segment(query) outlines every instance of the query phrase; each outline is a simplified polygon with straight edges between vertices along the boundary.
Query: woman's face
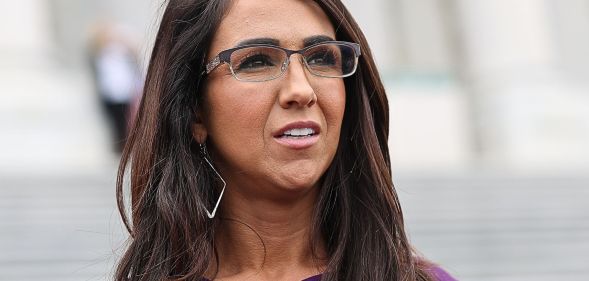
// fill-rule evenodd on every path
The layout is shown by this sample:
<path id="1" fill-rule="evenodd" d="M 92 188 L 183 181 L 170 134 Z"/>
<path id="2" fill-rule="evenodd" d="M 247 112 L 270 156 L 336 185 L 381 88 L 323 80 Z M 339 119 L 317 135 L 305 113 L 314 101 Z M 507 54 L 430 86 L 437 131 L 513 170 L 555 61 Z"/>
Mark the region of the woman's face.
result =
<path id="1" fill-rule="evenodd" d="M 301 62 L 301 56 L 296 54 L 291 57 L 290 63 L 285 73 L 277 79 L 263 82 L 241 82 L 232 77 L 228 64 L 223 64 L 208 75 L 202 114 L 202 126 L 195 126 L 196 130 L 207 131 L 207 143 L 212 151 L 214 162 L 229 185 L 239 192 L 246 192 L 251 195 L 284 195 L 286 191 L 303 191 L 315 186 L 333 160 L 338 144 L 345 105 L 345 87 L 342 79 L 316 77 L 309 73 Z M 232 48 L 245 41 L 259 38 L 274 40 L 281 47 L 297 50 L 306 46 L 305 42 L 321 36 L 335 40 L 334 28 L 320 7 L 312 1 L 300 0 L 269 1 L 265 0 L 236 0 L 215 34 L 207 59 L 211 59 L 221 51 Z M 292 137 L 288 134 L 311 133 L 314 135 Z"/>

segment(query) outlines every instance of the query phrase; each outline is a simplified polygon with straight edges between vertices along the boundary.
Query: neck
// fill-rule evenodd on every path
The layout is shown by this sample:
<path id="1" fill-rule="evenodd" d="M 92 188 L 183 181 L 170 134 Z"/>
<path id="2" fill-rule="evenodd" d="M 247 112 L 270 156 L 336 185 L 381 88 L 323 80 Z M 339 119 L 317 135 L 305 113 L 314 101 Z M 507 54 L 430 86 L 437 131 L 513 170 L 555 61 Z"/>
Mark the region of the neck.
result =
<path id="1" fill-rule="evenodd" d="M 224 198 L 220 224 L 216 232 L 215 243 L 219 254 L 218 277 L 231 276 L 237 277 L 249 274 L 256 274 L 258 280 L 278 278 L 282 280 L 281 276 L 297 276 L 304 277 L 320 273 L 325 262 L 313 256 L 310 241 L 312 217 L 317 197 L 318 189 L 314 188 L 309 191 L 294 197 L 298 198 L 287 202 L 279 202 L 257 198 L 248 198 L 237 192 L 228 192 Z M 324 256 L 323 245 L 315 245 L 319 255 Z"/>

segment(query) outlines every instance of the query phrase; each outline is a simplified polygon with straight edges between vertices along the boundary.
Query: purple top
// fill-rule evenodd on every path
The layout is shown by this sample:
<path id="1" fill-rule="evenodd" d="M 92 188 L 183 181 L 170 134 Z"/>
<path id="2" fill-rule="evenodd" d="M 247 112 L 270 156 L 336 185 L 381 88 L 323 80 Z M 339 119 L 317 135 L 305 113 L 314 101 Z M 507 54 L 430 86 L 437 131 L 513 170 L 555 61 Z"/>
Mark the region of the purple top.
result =
<path id="1" fill-rule="evenodd" d="M 313 276 L 312 276 L 301 281 L 320 281 L 321 279 L 321 274 Z"/>
<path id="2" fill-rule="evenodd" d="M 458 280 L 454 278 L 449 274 L 441 268 L 437 266 L 436 266 L 431 269 L 431 271 L 437 281 L 456 281 Z"/>
<path id="3" fill-rule="evenodd" d="M 458 281 L 450 275 L 445 271 L 439 267 L 436 266 L 431 269 L 431 271 L 436 279 L 438 281 Z M 307 278 L 301 281 L 320 281 L 321 279 L 321 274 L 313 276 Z M 208 281 L 208 279 L 204 278 L 203 279 L 204 281 Z"/>
<path id="4" fill-rule="evenodd" d="M 431 271 L 436 281 L 458 281 L 450 275 L 445 271 L 439 267 L 435 266 L 437 267 L 432 268 Z M 312 276 L 301 281 L 320 281 L 321 279 L 321 274 L 313 276 Z"/>

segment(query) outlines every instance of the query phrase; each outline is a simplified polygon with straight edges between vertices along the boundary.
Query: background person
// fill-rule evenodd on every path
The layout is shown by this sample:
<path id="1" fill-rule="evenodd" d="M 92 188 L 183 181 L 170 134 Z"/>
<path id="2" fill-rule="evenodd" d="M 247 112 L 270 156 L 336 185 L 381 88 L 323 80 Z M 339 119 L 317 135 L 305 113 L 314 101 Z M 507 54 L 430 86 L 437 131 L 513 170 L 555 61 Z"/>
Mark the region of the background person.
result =
<path id="1" fill-rule="evenodd" d="M 94 80 L 94 84 L 104 111 L 108 119 L 112 134 L 114 149 L 120 153 L 123 149 L 127 135 L 129 121 L 133 102 L 137 99 L 141 87 L 140 83 L 142 82 L 140 75 L 136 51 L 134 45 L 125 34 L 122 28 L 112 24 L 101 23 L 97 26 L 90 45 L 90 63 Z"/>

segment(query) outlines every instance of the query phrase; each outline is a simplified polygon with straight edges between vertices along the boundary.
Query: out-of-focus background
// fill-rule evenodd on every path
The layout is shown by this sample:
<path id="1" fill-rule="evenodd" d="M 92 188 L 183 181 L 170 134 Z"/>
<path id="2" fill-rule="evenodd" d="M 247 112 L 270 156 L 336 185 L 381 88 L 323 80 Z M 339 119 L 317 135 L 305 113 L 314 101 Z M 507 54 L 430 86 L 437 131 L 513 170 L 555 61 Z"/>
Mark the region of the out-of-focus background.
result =
<path id="1" fill-rule="evenodd" d="M 404 208 L 409 235 L 416 248 L 461 280 L 589 280 L 589 91 L 589 0 L 374 0 L 346 1 L 348 7 L 366 33 L 388 91 L 390 107 L 390 143 L 395 183 Z M 115 205 L 114 186 L 119 144 L 112 141 L 125 132 L 120 125 L 121 112 L 130 111 L 135 105 L 163 2 L 151 0 L 32 0 L 4 1 L 0 1 L 0 280 L 109 280 L 126 238 Z"/>

